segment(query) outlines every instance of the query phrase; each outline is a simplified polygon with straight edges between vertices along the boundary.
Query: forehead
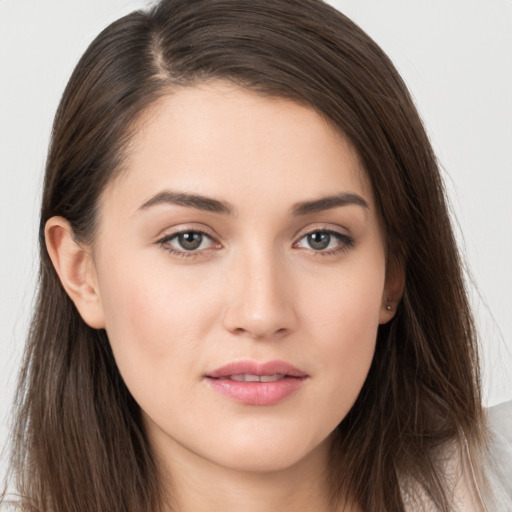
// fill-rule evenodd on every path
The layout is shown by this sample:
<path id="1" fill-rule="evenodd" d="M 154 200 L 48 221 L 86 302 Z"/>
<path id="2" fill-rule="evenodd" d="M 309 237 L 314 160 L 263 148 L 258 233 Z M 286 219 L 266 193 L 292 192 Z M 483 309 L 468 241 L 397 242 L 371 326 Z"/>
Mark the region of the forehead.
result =
<path id="1" fill-rule="evenodd" d="M 124 171 L 106 190 L 103 200 L 110 201 L 117 195 L 123 194 L 122 202 L 133 206 L 161 189 L 174 189 L 227 199 L 231 202 L 244 201 L 247 206 L 255 197 L 269 202 L 298 201 L 339 192 L 351 192 L 363 194 L 372 202 L 371 186 L 355 149 L 349 140 L 313 109 L 286 99 L 265 97 L 234 85 L 222 81 L 203 85 L 178 89 L 158 100 L 140 117 L 126 155 Z"/>

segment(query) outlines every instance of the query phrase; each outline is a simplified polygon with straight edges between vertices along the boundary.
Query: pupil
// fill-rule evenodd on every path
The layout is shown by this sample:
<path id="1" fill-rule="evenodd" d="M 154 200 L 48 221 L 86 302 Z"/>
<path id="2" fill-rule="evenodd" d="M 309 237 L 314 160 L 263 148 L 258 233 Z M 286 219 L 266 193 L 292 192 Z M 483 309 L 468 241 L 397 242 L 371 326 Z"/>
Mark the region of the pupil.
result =
<path id="1" fill-rule="evenodd" d="M 326 233 L 319 232 L 315 232 L 308 235 L 308 242 L 310 246 L 314 249 L 318 250 L 322 250 L 328 247 L 331 238 L 330 234 Z"/>
<path id="2" fill-rule="evenodd" d="M 189 251 L 197 249 L 201 245 L 203 237 L 201 233 L 193 232 L 183 233 L 178 236 L 178 241 L 182 248 Z"/>

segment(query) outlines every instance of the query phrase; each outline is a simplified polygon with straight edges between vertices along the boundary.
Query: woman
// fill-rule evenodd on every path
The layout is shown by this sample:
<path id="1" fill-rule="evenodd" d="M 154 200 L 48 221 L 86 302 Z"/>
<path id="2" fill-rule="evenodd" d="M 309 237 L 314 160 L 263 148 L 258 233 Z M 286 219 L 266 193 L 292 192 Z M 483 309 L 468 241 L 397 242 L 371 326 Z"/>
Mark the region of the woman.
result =
<path id="1" fill-rule="evenodd" d="M 508 505 L 504 497 L 497 501 L 491 471 L 483 471 L 488 457 L 486 426 L 481 406 L 476 343 L 458 257 L 435 159 L 418 115 L 402 81 L 386 56 L 363 32 L 337 11 L 318 1 L 165 0 L 146 13 L 136 12 L 107 27 L 93 42 L 74 71 L 57 113 L 47 166 L 41 216 L 41 276 L 40 291 L 18 393 L 18 417 L 13 458 L 22 509 L 43 511 L 202 510 L 475 510 Z"/>

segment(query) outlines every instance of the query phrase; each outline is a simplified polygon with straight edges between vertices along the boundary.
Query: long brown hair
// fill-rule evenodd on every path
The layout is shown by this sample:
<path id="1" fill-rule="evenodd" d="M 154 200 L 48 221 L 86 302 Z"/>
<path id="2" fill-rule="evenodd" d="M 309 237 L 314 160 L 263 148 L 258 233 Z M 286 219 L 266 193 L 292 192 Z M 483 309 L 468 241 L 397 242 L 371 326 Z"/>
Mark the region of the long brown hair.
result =
<path id="1" fill-rule="evenodd" d="M 140 410 L 120 378 L 105 332 L 87 327 L 61 286 L 44 245 L 44 225 L 51 216 L 59 215 L 69 220 L 77 240 L 93 243 L 96 226 L 98 199 L 108 183 L 123 170 L 123 159 L 141 113 L 160 97 L 177 88 L 217 79 L 227 80 L 266 96 L 284 97 L 311 106 L 349 138 L 358 151 L 373 187 L 387 239 L 390 265 L 402 265 L 406 274 L 405 292 L 393 322 L 380 327 L 373 364 L 357 401 L 334 434 L 330 470 L 333 499 L 341 495 L 352 495 L 365 511 L 404 510 L 399 485 L 404 475 L 417 481 L 441 510 L 449 510 L 442 475 L 436 463 L 436 450 L 448 440 L 465 438 L 474 447 L 482 441 L 482 419 L 476 341 L 459 258 L 436 160 L 416 109 L 401 78 L 384 52 L 358 27 L 338 11 L 319 0 L 163 0 L 147 12 L 137 11 L 111 24 L 94 40 L 77 66 L 67 86 L 56 115 L 46 169 L 40 224 L 40 269 L 38 299 L 26 349 L 16 401 L 17 421 L 13 439 L 12 467 L 24 509 L 42 512 L 161 511 L 164 502 L 157 467 L 143 428 Z"/>

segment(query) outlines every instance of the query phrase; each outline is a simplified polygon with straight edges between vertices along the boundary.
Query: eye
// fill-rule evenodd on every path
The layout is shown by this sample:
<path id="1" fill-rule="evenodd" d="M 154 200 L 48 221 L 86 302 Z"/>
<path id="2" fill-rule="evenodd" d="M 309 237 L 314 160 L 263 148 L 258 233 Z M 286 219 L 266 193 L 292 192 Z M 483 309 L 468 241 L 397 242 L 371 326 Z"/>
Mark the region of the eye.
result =
<path id="1" fill-rule="evenodd" d="M 168 235 L 159 240 L 158 243 L 171 252 L 186 256 L 189 253 L 196 253 L 200 251 L 217 247 L 219 244 L 215 242 L 210 236 L 203 232 L 199 231 L 189 230 Z"/>
<path id="2" fill-rule="evenodd" d="M 294 247 L 309 249 L 317 252 L 334 253 L 340 250 L 345 250 L 353 246 L 354 242 L 352 238 L 344 234 L 335 231 L 327 230 L 317 230 L 308 233 L 301 237 L 294 245 Z"/>

